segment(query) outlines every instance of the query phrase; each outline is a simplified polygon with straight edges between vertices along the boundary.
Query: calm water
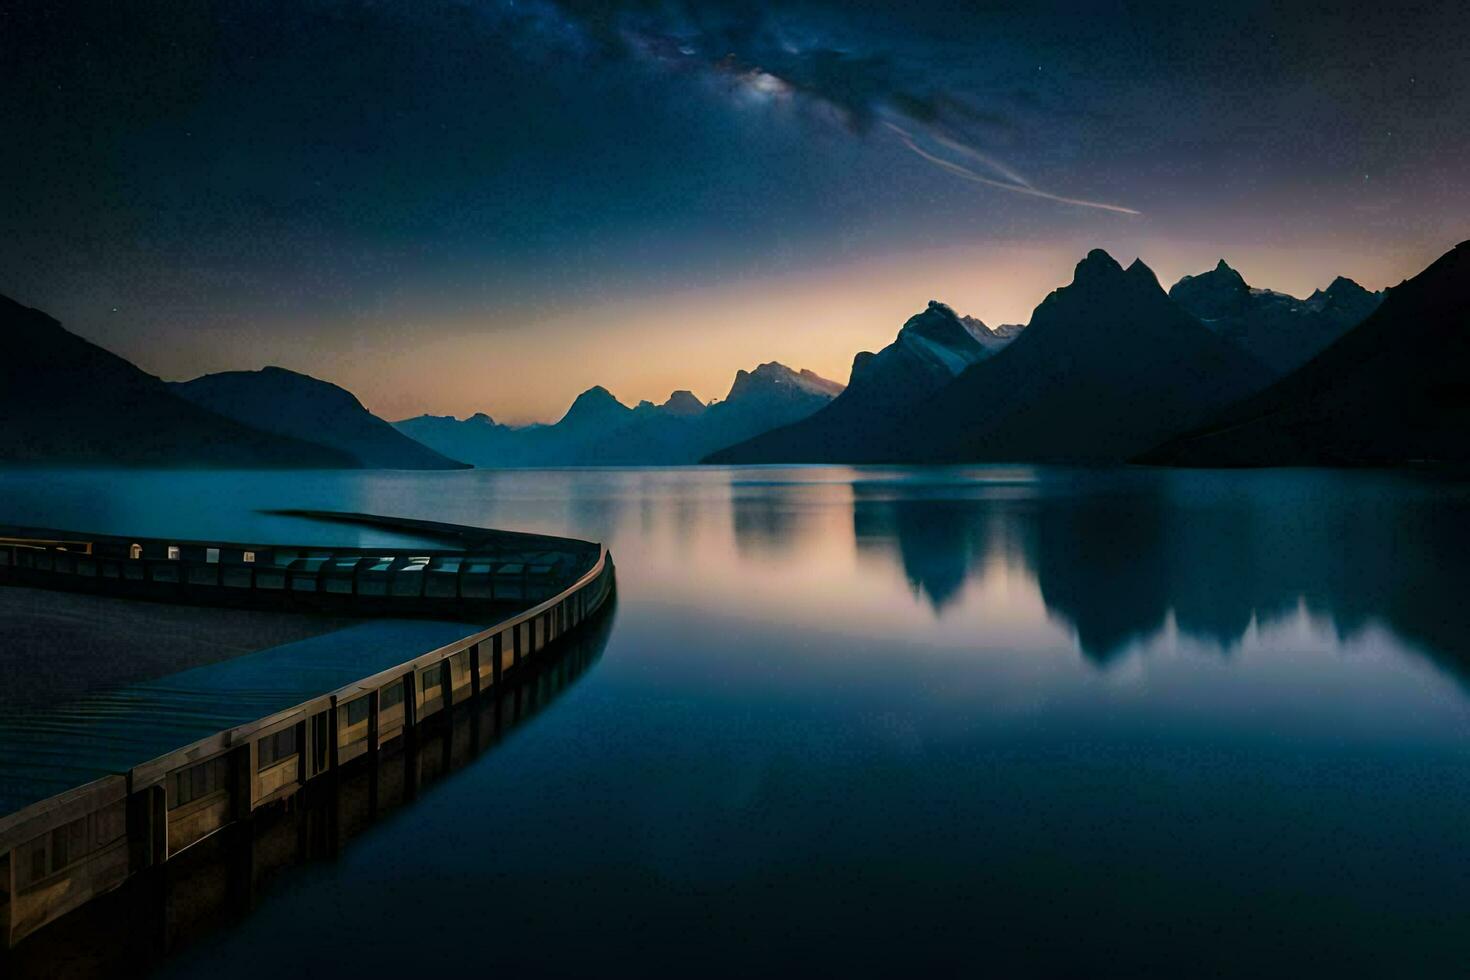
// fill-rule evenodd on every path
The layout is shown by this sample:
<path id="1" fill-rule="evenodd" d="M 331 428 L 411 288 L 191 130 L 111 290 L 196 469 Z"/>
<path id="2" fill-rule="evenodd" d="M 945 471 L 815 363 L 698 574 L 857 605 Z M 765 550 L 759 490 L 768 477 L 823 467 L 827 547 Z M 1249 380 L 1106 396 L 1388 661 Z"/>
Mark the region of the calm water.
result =
<path id="1" fill-rule="evenodd" d="M 997 973 L 1001 975 L 1214 974 L 1465 975 L 1470 958 L 1470 484 L 1380 474 L 1083 472 L 1029 468 L 915 469 L 800 468 L 409 474 L 0 474 L 0 520 L 148 534 L 340 540 L 360 532 L 256 515 L 258 507 L 329 507 L 573 534 L 608 541 L 618 562 L 619 602 L 602 655 L 559 697 L 495 748 L 350 844 L 336 861 L 300 867 L 272 886 L 251 915 L 176 952 L 162 967 L 166 976 L 259 977 L 262 951 L 289 957 L 291 975 L 393 976 L 435 962 L 518 975 Z"/>

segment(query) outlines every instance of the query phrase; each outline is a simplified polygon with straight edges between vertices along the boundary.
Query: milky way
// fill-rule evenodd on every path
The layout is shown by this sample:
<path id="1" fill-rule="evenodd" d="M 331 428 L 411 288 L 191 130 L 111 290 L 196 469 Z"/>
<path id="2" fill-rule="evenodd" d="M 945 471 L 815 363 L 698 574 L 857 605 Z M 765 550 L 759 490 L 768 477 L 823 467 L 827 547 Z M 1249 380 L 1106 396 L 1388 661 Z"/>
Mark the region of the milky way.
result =
<path id="1" fill-rule="evenodd" d="M 52 314 L 166 377 L 276 362 L 344 382 L 386 413 L 426 410 L 545 416 L 576 393 L 560 352 L 575 344 L 624 398 L 667 397 L 627 339 L 658 350 L 704 339 L 679 383 L 716 394 L 744 358 L 800 357 L 830 349 L 826 371 L 842 374 L 855 346 L 880 345 L 904 311 L 940 297 L 990 319 L 1021 319 L 1089 246 L 1142 255 L 1162 274 L 1195 271 L 1225 255 L 1257 284 L 1305 293 L 1344 273 L 1375 287 L 1392 284 L 1466 236 L 1469 225 L 1470 7 L 1462 3 L 1332 5 L 1108 3 L 959 4 L 930 0 L 765 5 L 741 0 L 467 0 L 65 4 L 12 0 L 0 15 L 0 291 Z M 812 314 L 820 287 L 839 300 L 874 291 L 839 320 Z"/>

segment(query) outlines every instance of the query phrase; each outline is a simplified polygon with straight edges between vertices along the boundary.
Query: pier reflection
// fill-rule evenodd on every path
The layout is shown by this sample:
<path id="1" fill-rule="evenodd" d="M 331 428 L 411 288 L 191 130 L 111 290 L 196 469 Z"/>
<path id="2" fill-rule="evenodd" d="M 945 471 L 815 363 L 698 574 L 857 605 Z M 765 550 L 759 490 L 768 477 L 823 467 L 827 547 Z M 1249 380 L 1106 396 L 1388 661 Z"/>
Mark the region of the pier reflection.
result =
<path id="1" fill-rule="evenodd" d="M 310 783 L 282 805 L 259 811 L 249 820 L 235 824 L 31 936 L 8 954 L 0 950 L 0 976 L 118 977 L 139 974 L 166 957 L 243 918 L 309 863 L 335 860 L 361 836 L 497 746 L 518 727 L 545 710 L 597 663 L 605 648 L 616 613 L 615 596 L 595 618 L 551 648 L 547 659 L 527 661 L 524 675 L 478 699 L 452 708 L 447 718 L 437 716 L 381 750 L 377 764 L 348 765 L 337 778 Z"/>

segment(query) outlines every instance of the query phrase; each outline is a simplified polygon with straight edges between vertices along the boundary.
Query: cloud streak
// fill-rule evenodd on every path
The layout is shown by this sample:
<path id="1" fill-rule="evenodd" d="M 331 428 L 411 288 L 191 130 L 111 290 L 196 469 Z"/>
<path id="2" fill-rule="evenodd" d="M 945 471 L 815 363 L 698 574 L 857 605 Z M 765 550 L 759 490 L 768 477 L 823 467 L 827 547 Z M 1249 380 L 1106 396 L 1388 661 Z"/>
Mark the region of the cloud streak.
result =
<path id="1" fill-rule="evenodd" d="M 948 137 L 935 137 L 936 141 L 953 151 L 962 153 L 980 161 L 1002 175 L 1005 180 L 985 176 L 964 165 L 929 152 L 920 146 L 910 131 L 886 119 L 882 124 L 898 137 L 900 142 L 914 154 L 943 170 L 968 181 L 998 189 L 1064 204 L 1129 215 L 1142 215 L 1141 211 L 1124 206 L 1060 195 L 1037 188 L 1024 178 L 1002 164 Z"/>
<path id="2" fill-rule="evenodd" d="M 932 59 L 885 52 L 858 37 L 839 42 L 817 29 L 795 30 L 763 10 L 711 0 L 691 0 L 670 4 L 649 0 L 551 0 L 554 8 L 600 50 L 612 57 L 633 56 L 666 70 L 730 79 L 741 96 L 764 99 L 796 96 L 826 110 L 854 135 L 862 136 L 876 130 L 893 134 L 905 148 L 925 162 L 963 180 L 1002 191 L 1070 206 L 1134 216 L 1142 213 L 1128 206 L 1068 196 L 1039 188 L 1015 168 L 982 151 L 955 133 L 970 124 L 1014 129 L 1006 111 L 981 111 L 934 82 L 936 71 Z"/>

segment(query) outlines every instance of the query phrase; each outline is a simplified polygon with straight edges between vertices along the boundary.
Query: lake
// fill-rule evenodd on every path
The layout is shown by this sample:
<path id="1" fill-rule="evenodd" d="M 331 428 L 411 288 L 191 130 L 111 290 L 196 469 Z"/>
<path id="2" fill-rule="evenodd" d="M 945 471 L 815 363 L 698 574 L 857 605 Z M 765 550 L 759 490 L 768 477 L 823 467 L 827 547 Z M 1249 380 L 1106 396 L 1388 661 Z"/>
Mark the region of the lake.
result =
<path id="1" fill-rule="evenodd" d="M 512 976 L 690 974 L 1242 975 L 1463 976 L 1470 941 L 1470 484 L 1426 475 L 1378 473 L 818 467 L 395 473 L 0 472 L 0 520 L 106 532 L 330 542 L 375 541 L 370 532 L 259 514 L 260 507 L 335 508 L 580 536 L 608 542 L 618 565 L 618 602 L 589 665 L 553 700 L 498 744 L 353 840 L 333 859 L 294 867 L 254 897 L 252 910 L 177 947 L 158 967 L 162 976 L 261 977 L 267 949 L 295 974 L 396 976 L 437 963 Z"/>

